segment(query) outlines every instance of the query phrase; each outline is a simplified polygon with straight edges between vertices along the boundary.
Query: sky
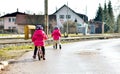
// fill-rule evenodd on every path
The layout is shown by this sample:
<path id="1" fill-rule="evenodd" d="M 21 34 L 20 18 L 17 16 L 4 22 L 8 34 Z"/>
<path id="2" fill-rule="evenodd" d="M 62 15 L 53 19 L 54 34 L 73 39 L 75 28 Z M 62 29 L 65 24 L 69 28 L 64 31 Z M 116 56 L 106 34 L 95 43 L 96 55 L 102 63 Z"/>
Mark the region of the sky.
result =
<path id="1" fill-rule="evenodd" d="M 56 10 L 57 9 L 58 9 L 64 5 L 65 4 L 69 6 L 67 7 L 69 7 L 76 12 L 79 13 L 87 15 L 89 19 L 93 19 L 95 17 L 96 13 L 96 12 L 98 8 L 99 2 L 103 8 L 105 1 L 105 0 L 48 0 L 48 14 L 51 14 L 55 12 Z M 16 12 L 17 10 L 18 7 L 19 12 L 36 13 L 34 14 L 44 14 L 44 0 L 0 0 L 0 14 L 3 15 L 9 13 Z M 115 3 L 116 4 L 118 0 L 111 0 L 112 4 L 112 7 L 115 7 Z M 106 1 L 107 4 L 109 0 L 106 0 Z"/>

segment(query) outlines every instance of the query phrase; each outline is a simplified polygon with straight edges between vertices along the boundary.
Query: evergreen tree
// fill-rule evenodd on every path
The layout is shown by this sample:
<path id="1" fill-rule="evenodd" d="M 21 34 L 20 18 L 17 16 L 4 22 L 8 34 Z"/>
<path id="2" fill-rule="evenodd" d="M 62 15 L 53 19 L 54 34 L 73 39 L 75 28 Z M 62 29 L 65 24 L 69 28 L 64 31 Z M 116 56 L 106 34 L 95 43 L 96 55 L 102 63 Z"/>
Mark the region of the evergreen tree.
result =
<path id="1" fill-rule="evenodd" d="M 104 5 L 103 16 L 103 22 L 105 23 L 104 26 L 104 32 L 107 32 L 109 29 L 108 22 L 107 22 L 109 17 L 108 12 L 107 6 L 105 1 Z"/>
<path id="2" fill-rule="evenodd" d="M 94 21 L 98 21 L 106 23 L 104 25 L 104 31 L 107 32 L 113 33 L 115 30 L 114 17 L 112 6 L 111 1 L 109 1 L 108 4 L 108 6 L 107 6 L 105 1 L 104 8 L 103 10 L 100 4 L 99 5 L 98 10 L 96 14 L 96 16 L 94 20 Z"/>
<path id="3" fill-rule="evenodd" d="M 99 5 L 98 10 L 95 18 L 94 21 L 101 21 L 102 23 L 103 19 L 103 10 L 100 4 Z"/>
<path id="4" fill-rule="evenodd" d="M 117 24 L 116 28 L 117 26 L 116 32 L 120 33 L 120 13 L 117 18 L 117 23 L 116 26 Z"/>
<path id="5" fill-rule="evenodd" d="M 108 4 L 108 12 L 109 16 L 107 22 L 109 26 L 110 30 L 108 31 L 113 33 L 115 31 L 114 18 L 112 6 L 111 1 L 109 1 Z"/>
<path id="6" fill-rule="evenodd" d="M 104 3 L 104 7 L 103 14 L 103 21 L 106 22 L 108 17 L 108 12 L 107 8 L 106 3 Z"/>

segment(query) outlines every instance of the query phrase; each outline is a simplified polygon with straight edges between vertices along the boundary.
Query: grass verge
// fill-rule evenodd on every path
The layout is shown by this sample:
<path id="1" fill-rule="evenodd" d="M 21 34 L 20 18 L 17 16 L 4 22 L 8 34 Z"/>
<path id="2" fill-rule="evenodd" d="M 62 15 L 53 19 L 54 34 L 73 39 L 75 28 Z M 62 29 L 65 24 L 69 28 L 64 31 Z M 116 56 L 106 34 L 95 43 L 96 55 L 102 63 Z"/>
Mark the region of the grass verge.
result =
<path id="1" fill-rule="evenodd" d="M 28 45 L 30 46 L 26 45 L 24 46 L 14 46 L 8 47 L 1 49 L 0 50 L 0 61 L 2 61 L 12 59 L 16 59 L 21 56 L 25 53 L 34 49 L 34 46 L 32 45 Z"/>

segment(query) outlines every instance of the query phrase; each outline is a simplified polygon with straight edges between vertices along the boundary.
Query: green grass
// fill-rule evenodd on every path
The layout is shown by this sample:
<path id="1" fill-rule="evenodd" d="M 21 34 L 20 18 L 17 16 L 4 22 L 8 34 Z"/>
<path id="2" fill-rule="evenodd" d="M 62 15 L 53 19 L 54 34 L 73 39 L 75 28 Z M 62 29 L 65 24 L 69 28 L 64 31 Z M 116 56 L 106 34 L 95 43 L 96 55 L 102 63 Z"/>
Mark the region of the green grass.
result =
<path id="1" fill-rule="evenodd" d="M 13 46 L 0 49 L 0 61 L 11 59 L 16 59 L 21 56 L 26 52 L 30 51 L 34 49 L 34 46 L 32 45 L 27 45 L 23 46 Z"/>
<path id="2" fill-rule="evenodd" d="M 12 46 L 4 48 L 1 49 L 3 50 L 20 50 L 29 49 L 33 49 L 34 46 L 32 45 L 26 45 L 22 46 Z"/>
<path id="3" fill-rule="evenodd" d="M 0 34 L 0 36 L 9 36 L 11 34 Z"/>

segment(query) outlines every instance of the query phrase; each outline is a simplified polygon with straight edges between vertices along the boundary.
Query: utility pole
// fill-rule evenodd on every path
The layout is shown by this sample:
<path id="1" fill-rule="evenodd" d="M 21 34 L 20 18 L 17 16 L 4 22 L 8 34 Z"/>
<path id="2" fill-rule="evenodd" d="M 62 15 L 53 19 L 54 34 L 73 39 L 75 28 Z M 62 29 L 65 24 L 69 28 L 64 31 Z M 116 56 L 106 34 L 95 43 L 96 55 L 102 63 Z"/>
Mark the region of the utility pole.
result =
<path id="1" fill-rule="evenodd" d="M 68 1 L 67 3 L 67 38 L 68 36 Z"/>
<path id="2" fill-rule="evenodd" d="M 47 36 L 48 34 L 48 0 L 43 1 L 46 3 L 44 3 L 45 5 L 45 14 L 44 15 L 45 19 L 44 24 L 45 22 L 45 29 Z"/>

